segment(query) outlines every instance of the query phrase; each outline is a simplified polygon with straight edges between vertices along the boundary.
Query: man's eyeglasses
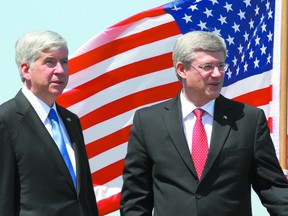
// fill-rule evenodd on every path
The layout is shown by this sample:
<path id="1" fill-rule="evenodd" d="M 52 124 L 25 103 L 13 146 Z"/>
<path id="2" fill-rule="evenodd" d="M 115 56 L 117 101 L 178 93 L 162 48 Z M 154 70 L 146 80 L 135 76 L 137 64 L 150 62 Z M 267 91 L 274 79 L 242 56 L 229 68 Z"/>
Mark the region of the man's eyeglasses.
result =
<path id="1" fill-rule="evenodd" d="M 198 71 L 197 69 L 198 67 L 201 71 L 198 72 L 200 72 L 205 74 L 205 75 L 209 74 L 213 72 L 216 66 L 218 68 L 219 72 L 223 73 L 227 70 L 229 65 L 226 63 L 220 63 L 218 64 L 206 64 L 202 65 L 198 64 L 195 65 L 191 64 L 191 65 L 194 69 Z M 197 68 L 195 68 L 196 65 Z"/>

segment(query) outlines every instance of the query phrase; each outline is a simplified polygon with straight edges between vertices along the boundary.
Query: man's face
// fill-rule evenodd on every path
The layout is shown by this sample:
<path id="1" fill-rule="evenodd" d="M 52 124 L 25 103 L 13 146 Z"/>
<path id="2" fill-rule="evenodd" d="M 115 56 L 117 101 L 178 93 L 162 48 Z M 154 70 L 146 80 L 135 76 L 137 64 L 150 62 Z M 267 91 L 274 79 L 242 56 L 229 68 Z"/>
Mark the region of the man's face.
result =
<path id="1" fill-rule="evenodd" d="M 220 93 L 224 79 L 225 73 L 223 70 L 221 72 L 221 66 L 225 65 L 225 58 L 223 52 L 218 51 L 214 52 L 199 51 L 194 58 L 191 63 L 191 68 L 187 69 L 182 68 L 181 76 L 183 81 L 184 95 L 193 103 L 197 106 L 201 106 L 218 97 Z"/>
<path id="2" fill-rule="evenodd" d="M 27 72 L 24 76 L 26 85 L 35 95 L 43 101 L 50 106 L 54 103 L 58 96 L 62 93 L 68 82 L 68 76 L 69 78 L 68 69 L 68 50 L 64 47 L 54 51 L 46 52 L 42 53 L 40 57 L 34 62 L 32 66 L 30 66 Z"/>

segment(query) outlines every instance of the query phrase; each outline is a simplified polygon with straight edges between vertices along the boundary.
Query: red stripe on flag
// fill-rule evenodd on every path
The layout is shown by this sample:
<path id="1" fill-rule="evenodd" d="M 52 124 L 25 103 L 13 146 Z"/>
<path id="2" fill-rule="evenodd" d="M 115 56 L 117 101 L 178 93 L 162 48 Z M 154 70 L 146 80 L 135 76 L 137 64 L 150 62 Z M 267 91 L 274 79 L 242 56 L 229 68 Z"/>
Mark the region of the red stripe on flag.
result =
<path id="1" fill-rule="evenodd" d="M 105 216 L 105 215 L 115 211 L 119 209 L 120 207 L 120 198 L 121 194 L 119 193 L 117 194 L 116 194 L 107 198 L 102 199 L 97 202 L 98 209 L 99 213 L 100 216 Z M 98 185 L 93 185 L 96 186 Z"/>
<path id="2" fill-rule="evenodd" d="M 86 148 L 88 156 L 89 159 L 108 150 L 121 144 L 128 141 L 131 125 L 128 126 L 123 128 L 113 133 L 94 141 L 88 144 L 86 144 Z"/>
<path id="3" fill-rule="evenodd" d="M 268 119 L 267 123 L 270 130 L 270 133 L 273 133 L 273 120 L 272 122 L 273 118 L 272 117 L 268 117 Z"/>
<path id="4" fill-rule="evenodd" d="M 60 95 L 57 101 L 59 103 L 63 106 L 68 107 L 93 95 L 107 88 L 129 79 L 154 72 L 173 67 L 173 64 L 171 60 L 172 56 L 171 52 L 162 55 L 140 61 L 132 64 L 126 65 L 106 73 L 96 78 Z M 146 66 L 149 65 L 149 67 Z"/>
<path id="5" fill-rule="evenodd" d="M 99 185 L 103 185 L 108 182 L 122 175 L 122 173 L 124 166 L 124 159 L 123 159 L 111 164 L 110 164 L 105 167 L 101 169 L 96 171 L 97 172 L 92 173 L 92 176 L 93 182 Z"/>
<path id="6" fill-rule="evenodd" d="M 95 110 L 84 116 L 80 119 L 83 130 L 84 130 L 94 125 L 109 119 L 123 113 L 133 109 L 141 106 L 147 104 L 163 100 L 168 99 L 176 95 L 179 91 L 181 87 L 181 83 L 177 81 L 172 83 L 171 83 L 141 91 L 124 97 L 107 104 Z"/>
<path id="7" fill-rule="evenodd" d="M 255 106 L 261 106 L 269 104 L 272 99 L 272 86 L 270 85 L 269 87 L 253 91 L 237 97 L 233 98 L 233 100 L 234 100 Z"/>
<path id="8" fill-rule="evenodd" d="M 175 22 L 169 22 L 150 29 L 139 32 L 129 36 L 111 41 L 111 42 L 99 47 L 79 56 L 72 58 L 69 62 L 69 66 L 70 70 L 69 71 L 70 75 L 71 75 L 82 70 L 107 59 L 124 52 L 134 48 L 160 40 L 180 34 L 179 28 Z"/>
<path id="9" fill-rule="evenodd" d="M 252 106 L 258 107 L 259 106 L 268 105 L 272 100 L 272 93 L 273 87 L 271 84 L 270 86 L 265 88 L 253 91 L 242 95 L 234 98 L 232 99 L 234 100 L 251 105 Z M 273 133 L 273 121 L 272 117 L 268 117 L 267 123 L 270 130 L 270 133 Z"/>

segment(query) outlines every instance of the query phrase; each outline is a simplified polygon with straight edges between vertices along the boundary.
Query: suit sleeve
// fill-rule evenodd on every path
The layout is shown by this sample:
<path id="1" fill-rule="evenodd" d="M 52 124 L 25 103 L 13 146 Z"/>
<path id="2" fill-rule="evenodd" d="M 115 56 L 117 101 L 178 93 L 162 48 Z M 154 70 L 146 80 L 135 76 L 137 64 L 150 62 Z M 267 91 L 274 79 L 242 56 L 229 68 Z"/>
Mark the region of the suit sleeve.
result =
<path id="1" fill-rule="evenodd" d="M 288 216 L 288 185 L 287 181 L 279 164 L 278 159 L 276 155 L 274 146 L 270 136 L 270 131 L 268 127 L 266 122 L 266 118 L 263 111 L 261 111 L 258 118 L 258 122 L 256 134 L 255 138 L 254 155 L 254 165 L 252 177 L 252 185 L 255 191 L 258 195 L 261 200 L 262 204 L 266 207 L 271 216 Z"/>
<path id="2" fill-rule="evenodd" d="M 15 210 L 20 207 L 15 205 L 16 202 L 15 197 L 16 189 L 18 185 L 15 179 L 16 172 L 15 167 L 16 167 L 15 162 L 14 153 L 11 140 L 9 136 L 7 128 L 0 118 L 0 215 L 16 215 Z"/>
<path id="3" fill-rule="evenodd" d="M 123 173 L 123 179 L 124 181 L 121 196 L 121 206 L 120 211 L 122 216 L 148 216 L 152 215 L 153 203 L 152 179 L 151 175 L 152 171 L 152 162 L 150 159 L 146 149 L 143 134 L 141 127 L 141 123 L 140 116 L 138 111 L 136 111 L 131 129 L 127 153 L 125 161 L 125 165 Z"/>

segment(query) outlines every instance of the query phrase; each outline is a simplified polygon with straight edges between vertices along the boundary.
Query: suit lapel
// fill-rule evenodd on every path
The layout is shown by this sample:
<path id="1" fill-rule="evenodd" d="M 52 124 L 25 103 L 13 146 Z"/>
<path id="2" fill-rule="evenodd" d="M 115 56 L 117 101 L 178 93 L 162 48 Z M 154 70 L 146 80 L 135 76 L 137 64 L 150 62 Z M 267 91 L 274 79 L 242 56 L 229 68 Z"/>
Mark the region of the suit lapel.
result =
<path id="1" fill-rule="evenodd" d="M 238 112 L 235 109 L 234 103 L 220 95 L 215 102 L 215 109 L 213 123 L 213 130 L 212 130 L 210 147 L 204 171 L 203 172 L 203 179 L 211 168 L 216 159 L 219 155 L 224 145 L 228 135 L 234 122 L 235 117 Z M 185 136 L 183 128 L 181 106 L 179 94 L 176 98 L 172 99 L 171 102 L 164 107 L 164 120 L 166 124 L 168 132 L 170 135 L 174 145 L 178 152 L 189 169 L 197 179 L 197 176 Z"/>
<path id="2" fill-rule="evenodd" d="M 208 173 L 216 159 L 220 153 L 230 131 L 232 126 L 237 112 L 233 111 L 233 113 L 231 110 L 233 107 L 232 103 L 229 102 L 229 100 L 220 95 L 216 100 L 215 103 L 215 109 L 213 123 L 213 127 L 211 137 L 210 147 L 207 160 L 206 163 L 203 174 L 203 178 Z"/>
<path id="3" fill-rule="evenodd" d="M 53 139 L 38 116 L 34 109 L 27 99 L 23 94 L 22 91 L 19 91 L 15 98 L 17 105 L 17 109 L 18 109 L 17 113 L 22 116 L 20 123 L 24 125 L 31 137 L 31 140 L 44 151 L 46 156 L 47 156 L 47 160 L 54 164 L 54 165 L 65 177 L 70 185 L 74 188 L 73 183 L 68 170 L 60 152 L 59 151 Z M 50 159 L 53 158 L 53 160 Z"/>
<path id="4" fill-rule="evenodd" d="M 183 128 L 182 117 L 181 106 L 179 94 L 178 95 L 178 96 L 170 101 L 172 102 L 165 107 L 164 108 L 164 120 L 166 124 L 168 132 L 170 135 L 174 145 L 176 149 L 182 158 L 188 168 L 193 174 L 197 179 L 197 176 L 192 160 L 191 156 L 185 136 Z"/>

